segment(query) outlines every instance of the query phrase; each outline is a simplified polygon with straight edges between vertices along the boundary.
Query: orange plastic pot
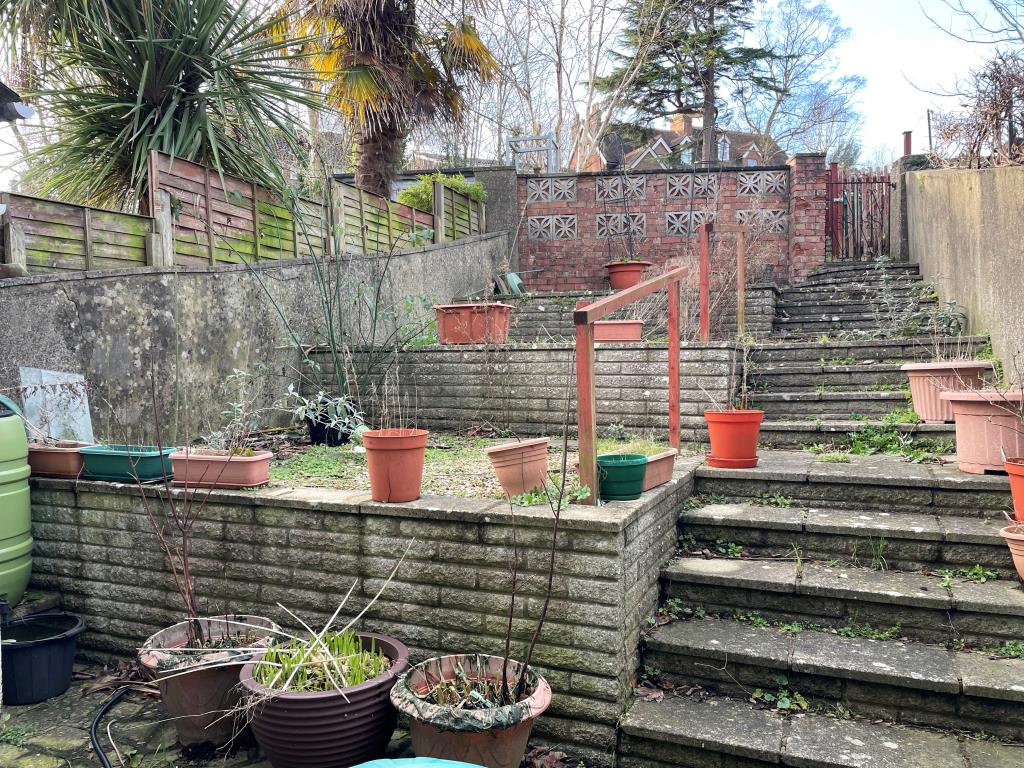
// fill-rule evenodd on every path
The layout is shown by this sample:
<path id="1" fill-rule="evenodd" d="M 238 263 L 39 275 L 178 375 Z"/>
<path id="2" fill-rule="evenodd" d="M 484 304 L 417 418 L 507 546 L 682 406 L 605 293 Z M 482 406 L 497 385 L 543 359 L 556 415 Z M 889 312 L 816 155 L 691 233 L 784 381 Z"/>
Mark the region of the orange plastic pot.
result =
<path id="1" fill-rule="evenodd" d="M 513 497 L 543 487 L 547 476 L 549 438 L 545 437 L 489 447 L 485 449 L 500 483 L 508 496 Z"/>
<path id="2" fill-rule="evenodd" d="M 426 444 L 429 432 L 423 429 L 391 428 L 363 432 L 362 439 L 366 452 L 371 488 L 371 496 L 374 501 L 389 503 L 399 503 L 412 501 L 420 498 Z"/>
<path id="3" fill-rule="evenodd" d="M 1007 458 L 1004 465 L 1009 477 L 1012 498 L 1014 507 L 1015 519 L 1019 522 L 1024 523 L 1024 457 Z"/>
<path id="4" fill-rule="evenodd" d="M 1019 579 L 1024 582 L 1024 526 L 1020 525 L 1013 525 L 1003 528 L 999 533 L 1004 539 L 1010 551 Z"/>
<path id="5" fill-rule="evenodd" d="M 710 466 L 722 468 L 750 468 L 756 466 L 758 459 L 757 450 L 760 428 L 764 415 L 763 410 L 711 410 L 705 412 L 704 416 L 708 426 L 711 448 L 707 461 Z"/>
<path id="6" fill-rule="evenodd" d="M 594 342 L 637 341 L 642 341 L 643 321 L 625 320 L 615 320 L 611 321 L 594 321 Z"/>
<path id="7" fill-rule="evenodd" d="M 637 261 L 612 262 L 605 264 L 608 275 L 609 282 L 613 290 L 622 290 L 637 285 L 642 281 L 645 270 L 653 264 L 648 261 Z"/>
<path id="8" fill-rule="evenodd" d="M 512 305 L 497 302 L 442 305 L 435 305 L 439 340 L 442 345 L 491 343 L 498 344 L 506 344 L 509 333 Z"/>

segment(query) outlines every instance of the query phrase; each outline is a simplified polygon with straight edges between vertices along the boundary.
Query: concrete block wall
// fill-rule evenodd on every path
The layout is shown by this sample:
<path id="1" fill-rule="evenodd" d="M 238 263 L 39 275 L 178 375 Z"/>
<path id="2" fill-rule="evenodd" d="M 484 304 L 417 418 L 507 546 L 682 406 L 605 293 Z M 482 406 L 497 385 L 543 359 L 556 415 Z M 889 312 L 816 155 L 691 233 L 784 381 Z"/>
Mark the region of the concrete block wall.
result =
<path id="1" fill-rule="evenodd" d="M 317 627 L 329 618 L 353 582 L 358 583 L 342 616 L 354 617 L 378 591 L 408 546 L 408 553 L 395 578 L 362 620 L 362 628 L 394 635 L 410 646 L 414 662 L 438 654 L 502 651 L 510 601 L 513 517 L 507 505 L 498 501 L 431 497 L 405 505 L 371 503 L 365 493 L 306 488 L 241 492 L 213 491 L 197 515 L 192 542 L 194 571 L 202 610 L 209 614 L 246 611 L 266 616 L 297 630 L 276 603 L 280 602 Z M 558 535 L 553 600 L 534 660 L 555 691 L 552 705 L 534 732 L 585 760 L 588 766 L 611 766 L 616 725 L 629 699 L 644 619 L 657 607 L 659 566 L 674 552 L 677 520 L 683 500 L 692 493 L 694 461 L 680 460 L 674 480 L 634 502 L 615 502 L 599 507 L 571 506 L 564 511 Z M 136 488 L 117 484 L 33 479 L 34 588 L 61 591 L 65 608 L 84 617 L 88 628 L 80 640 L 80 652 L 87 657 L 130 656 L 148 636 L 182 617 L 180 602 Z M 522 658 L 539 614 L 548 570 L 552 517 L 546 507 L 515 510 L 521 590 L 513 611 L 513 655 Z M 148 489 L 155 505 L 161 490 Z"/>

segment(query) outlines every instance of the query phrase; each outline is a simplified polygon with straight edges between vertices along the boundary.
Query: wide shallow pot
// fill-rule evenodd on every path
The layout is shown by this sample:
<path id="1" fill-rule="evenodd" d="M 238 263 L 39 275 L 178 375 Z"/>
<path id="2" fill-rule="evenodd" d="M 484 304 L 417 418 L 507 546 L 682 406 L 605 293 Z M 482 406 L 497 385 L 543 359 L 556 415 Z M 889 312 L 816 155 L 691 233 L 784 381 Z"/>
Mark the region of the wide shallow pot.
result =
<path id="1" fill-rule="evenodd" d="M 624 454 L 614 453 L 597 456 L 597 462 L 600 498 L 606 500 L 631 500 L 638 499 L 642 493 L 648 462 L 647 457 L 641 454 Z"/>
<path id="2" fill-rule="evenodd" d="M 950 391 L 981 390 L 984 385 L 984 374 L 992 369 L 992 363 L 984 361 L 946 361 L 926 363 L 909 363 L 902 366 L 901 370 L 907 372 L 915 413 L 926 423 L 951 423 L 955 420 L 951 403 L 940 398 L 941 392 Z"/>
<path id="3" fill-rule="evenodd" d="M 1003 537 L 1010 551 L 1019 579 L 1024 582 L 1024 526 L 1018 525 L 1012 525 L 1004 528 L 1000 531 L 1000 535 Z"/>
<path id="4" fill-rule="evenodd" d="M 507 495 L 513 497 L 543 487 L 547 478 L 548 468 L 548 454 L 549 438 L 544 437 L 488 447 L 484 448 L 498 479 Z"/>
<path id="5" fill-rule="evenodd" d="M 646 470 L 643 482 L 643 488 L 645 492 L 670 481 L 673 475 L 675 461 L 678 455 L 678 449 L 672 449 L 663 452 L 648 456 Z"/>
<path id="6" fill-rule="evenodd" d="M 431 757 L 468 763 L 489 768 L 518 768 L 523 759 L 534 721 L 551 705 L 551 690 L 546 680 L 529 669 L 528 683 L 533 692 L 525 699 L 512 705 L 490 709 L 473 710 L 455 709 L 430 703 L 422 698 L 442 681 L 454 680 L 463 675 L 471 680 L 499 679 L 505 662 L 501 657 L 482 655 L 453 655 L 430 659 L 412 667 L 408 674 L 399 680 L 391 692 L 391 700 L 397 709 L 408 716 L 413 750 L 418 757 Z M 510 684 L 514 685 L 522 670 L 521 663 L 509 660 L 508 664 Z"/>
<path id="7" fill-rule="evenodd" d="M 599 342 L 634 341 L 641 341 L 644 322 L 635 320 L 613 320 L 609 321 L 594 321 L 594 341 Z"/>
<path id="8" fill-rule="evenodd" d="M 83 472 L 84 462 L 81 449 L 91 445 L 91 443 L 74 441 L 60 441 L 53 443 L 28 443 L 28 461 L 33 476 L 61 478 L 79 478 Z"/>
<path id="9" fill-rule="evenodd" d="M 357 633 L 365 649 L 374 644 L 392 661 L 391 667 L 383 674 L 359 685 L 344 688 L 343 692 L 285 692 L 268 689 L 253 679 L 254 663 L 247 664 L 241 671 L 241 684 L 246 693 L 263 699 L 253 708 L 251 724 L 254 736 L 273 768 L 345 768 L 382 756 L 396 725 L 397 715 L 390 702 L 389 694 L 397 679 L 408 667 L 408 648 L 396 639 L 383 635 L 368 633 Z"/>
<path id="10" fill-rule="evenodd" d="M 65 613 L 35 614 L 3 625 L 1 632 L 3 641 L 2 652 L 3 705 L 31 705 L 62 694 L 70 687 L 78 635 L 84 630 L 85 625 L 80 617 Z"/>
<path id="11" fill-rule="evenodd" d="M 176 729 L 179 742 L 184 746 L 211 742 L 216 745 L 227 744 L 237 729 L 233 716 L 223 716 L 240 702 L 239 674 L 242 664 L 250 660 L 250 654 L 234 654 L 237 664 L 195 670 L 180 675 L 181 669 L 174 669 L 175 654 L 162 653 L 159 649 L 187 647 L 190 642 L 189 621 L 182 621 L 152 635 L 139 650 L 139 659 L 144 675 L 157 681 L 164 705 Z M 267 646 L 280 628 L 266 617 L 232 614 L 197 619 L 206 638 L 219 640 L 242 633 L 253 633 L 254 646 Z M 208 654 L 216 659 L 225 651 L 210 650 Z"/>
<path id="12" fill-rule="evenodd" d="M 171 447 L 164 448 L 148 445 L 136 445 L 115 444 L 111 445 L 94 445 L 81 448 L 86 476 L 90 479 L 127 483 L 139 481 L 147 482 L 172 476 L 171 462 L 166 458 L 178 449 Z"/>
<path id="13" fill-rule="evenodd" d="M 616 291 L 635 286 L 642 281 L 645 270 L 653 264 L 648 261 L 635 260 L 631 261 L 612 262 L 605 264 L 610 285 Z"/>
<path id="14" fill-rule="evenodd" d="M 363 432 L 362 439 L 365 447 L 370 480 L 372 500 L 380 502 L 399 503 L 412 501 L 420 498 L 425 451 L 429 431 L 421 429 L 391 428 Z"/>
<path id="15" fill-rule="evenodd" d="M 351 433 L 325 423 L 320 422 L 307 418 L 306 423 L 311 444 L 314 445 L 325 445 L 329 447 L 336 447 L 350 443 Z"/>
<path id="16" fill-rule="evenodd" d="M 1005 460 L 1004 467 L 1008 474 L 1015 514 L 1015 519 L 1024 524 L 1024 456 L 1019 457 L 1010 457 Z"/>
<path id="17" fill-rule="evenodd" d="M 442 305 L 435 305 L 439 340 L 441 344 L 481 344 L 486 343 L 505 344 L 508 337 L 512 305 L 495 302 Z"/>
<path id="18" fill-rule="evenodd" d="M 704 415 L 708 428 L 711 448 L 706 460 L 710 466 L 722 468 L 754 468 L 758 462 L 757 447 L 761 423 L 765 412 L 761 410 L 708 410 Z"/>
<path id="19" fill-rule="evenodd" d="M 1021 391 L 1005 392 L 986 390 L 973 392 L 945 392 L 940 395 L 942 399 L 951 403 L 955 416 L 956 448 L 959 467 L 961 471 L 978 474 L 988 471 L 1004 471 L 1004 456 L 1024 456 L 1024 422 L 1021 418 L 1022 395 Z"/>
<path id="20" fill-rule="evenodd" d="M 181 486 L 212 488 L 243 488 L 260 486 L 269 482 L 269 466 L 273 453 L 269 451 L 260 451 L 251 456 L 237 455 L 230 455 L 226 452 L 201 449 L 176 451 L 170 455 L 174 478 L 174 485 Z"/>

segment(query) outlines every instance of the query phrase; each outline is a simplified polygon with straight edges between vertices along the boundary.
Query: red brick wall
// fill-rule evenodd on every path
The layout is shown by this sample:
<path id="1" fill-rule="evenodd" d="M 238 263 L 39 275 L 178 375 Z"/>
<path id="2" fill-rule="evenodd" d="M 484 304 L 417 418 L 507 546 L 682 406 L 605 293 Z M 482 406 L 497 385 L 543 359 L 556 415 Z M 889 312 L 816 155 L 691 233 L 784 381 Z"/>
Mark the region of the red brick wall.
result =
<path id="1" fill-rule="evenodd" d="M 826 172 L 823 156 L 798 156 L 791 167 L 766 167 L 696 171 L 670 171 L 554 176 L 523 176 L 519 178 L 519 207 L 524 213 L 518 238 L 519 268 L 530 291 L 578 291 L 607 289 L 605 262 L 629 255 L 654 262 L 657 266 L 696 263 L 697 224 L 706 215 L 723 224 L 747 223 L 755 230 L 747 253 L 756 252 L 769 277 L 784 283 L 791 279 L 790 250 L 795 247 L 801 258 L 799 275 L 806 274 L 815 258 L 824 261 L 824 220 L 820 228 L 820 259 L 814 240 L 819 203 L 824 206 Z M 635 223 L 632 238 L 620 233 L 627 216 Z M 732 259 L 732 245 L 715 250 L 719 258 Z M 800 192 L 797 206 L 791 202 L 791 190 Z"/>
<path id="2" fill-rule="evenodd" d="M 827 192 L 828 172 L 825 154 L 798 154 L 790 160 L 792 185 L 790 195 L 789 236 L 789 282 L 799 282 L 825 261 Z"/>

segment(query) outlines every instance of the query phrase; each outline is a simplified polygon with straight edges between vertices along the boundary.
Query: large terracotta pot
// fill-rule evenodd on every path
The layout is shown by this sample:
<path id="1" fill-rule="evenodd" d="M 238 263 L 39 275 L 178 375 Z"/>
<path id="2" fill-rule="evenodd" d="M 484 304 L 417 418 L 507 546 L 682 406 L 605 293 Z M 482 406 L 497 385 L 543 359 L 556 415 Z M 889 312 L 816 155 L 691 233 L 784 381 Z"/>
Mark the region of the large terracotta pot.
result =
<path id="1" fill-rule="evenodd" d="M 642 281 L 645 270 L 653 264 L 648 261 L 635 260 L 631 261 L 610 262 L 605 265 L 608 275 L 609 282 L 613 290 L 622 290 L 637 285 Z"/>
<path id="2" fill-rule="evenodd" d="M 599 342 L 634 341 L 641 341 L 644 322 L 636 320 L 612 320 L 608 321 L 594 321 L 594 341 Z"/>
<path id="3" fill-rule="evenodd" d="M 260 486 L 269 482 L 269 466 L 273 453 L 269 451 L 256 452 L 252 456 L 230 455 L 225 451 L 215 451 L 204 449 L 184 449 L 170 455 L 174 478 L 174 485 L 181 486 L 212 488 L 243 488 Z"/>
<path id="4" fill-rule="evenodd" d="M 529 680 L 533 694 L 514 705 L 480 710 L 458 710 L 433 704 L 422 698 L 442 680 L 453 680 L 463 675 L 471 679 L 497 679 L 502 673 L 503 661 L 502 657 L 481 655 L 454 655 L 431 659 L 415 666 L 391 690 L 391 700 L 397 709 L 408 716 L 413 750 L 417 757 L 431 757 L 493 768 L 518 768 L 523 759 L 534 721 L 547 709 L 551 700 L 551 688 L 545 680 L 530 669 Z M 509 680 L 513 685 L 522 668 L 518 662 L 509 661 Z"/>
<path id="5" fill-rule="evenodd" d="M 377 502 L 402 503 L 420 498 L 425 452 L 429 431 L 421 429 L 391 428 L 363 432 L 362 438 L 366 453 L 371 489 L 371 497 Z"/>
<path id="6" fill-rule="evenodd" d="M 434 305 L 440 344 L 481 344 L 486 343 L 505 344 L 508 337 L 512 305 L 496 302 L 489 303 L 474 303 L 443 305 Z"/>
<path id="7" fill-rule="evenodd" d="M 82 475 L 84 468 L 84 460 L 80 449 L 92 443 L 72 441 L 59 441 L 51 444 L 29 442 L 28 447 L 28 462 L 33 476 L 64 478 L 77 478 Z"/>
<path id="8" fill-rule="evenodd" d="M 758 460 L 757 449 L 760 427 L 765 412 L 761 410 L 708 410 L 704 415 L 708 426 L 711 448 L 707 461 L 710 466 L 722 468 L 748 468 L 755 467 Z"/>
<path id="9" fill-rule="evenodd" d="M 545 437 L 493 446 L 485 449 L 500 483 L 508 496 L 513 497 L 543 487 L 548 474 L 548 454 L 549 438 Z"/>
<path id="10" fill-rule="evenodd" d="M 1004 538 L 1011 554 L 1019 579 L 1024 582 L 1024 525 L 1012 525 L 1004 528 L 1000 531 L 1000 535 Z"/>
<path id="11" fill-rule="evenodd" d="M 1024 456 L 1019 457 L 1010 457 L 1005 460 L 1004 467 L 1008 474 L 1015 514 L 1015 519 L 1020 522 L 1024 523 Z"/>
<path id="12" fill-rule="evenodd" d="M 242 666 L 252 657 L 248 654 L 236 654 L 237 663 L 205 669 L 198 669 L 184 674 L 167 663 L 173 661 L 175 655 L 163 653 L 158 649 L 186 647 L 191 640 L 188 620 L 154 633 L 139 650 L 140 665 L 147 678 L 156 680 L 160 689 L 163 703 L 176 729 L 179 742 L 184 746 L 211 742 L 219 747 L 232 739 L 238 725 L 231 716 L 222 716 L 236 707 L 240 700 L 239 673 Z M 255 633 L 256 645 L 266 646 L 279 629 L 275 623 L 263 617 L 232 614 L 198 619 L 205 638 L 219 639 L 247 632 Z M 225 655 L 225 651 L 210 651 L 211 662 Z M 266 628 L 263 632 L 243 624 Z"/>
<path id="13" fill-rule="evenodd" d="M 955 416 L 956 446 L 959 468 L 965 472 L 979 474 L 989 471 L 1000 471 L 1004 469 L 1004 456 L 1024 456 L 1024 421 L 1021 417 L 1022 395 L 1021 391 L 1009 392 L 985 390 L 970 392 L 943 392 L 940 397 L 952 405 Z"/>
<path id="14" fill-rule="evenodd" d="M 380 634 L 358 633 L 365 649 L 373 642 L 393 663 L 387 672 L 362 684 L 328 692 L 285 692 L 268 689 L 253 679 L 254 663 L 247 664 L 241 671 L 241 685 L 247 694 L 259 696 L 263 701 L 253 708 L 251 723 L 253 734 L 273 768 L 344 768 L 382 757 L 396 725 L 397 714 L 391 705 L 389 694 L 397 679 L 408 667 L 408 649 L 399 640 Z"/>
<path id="15" fill-rule="evenodd" d="M 953 407 L 950 403 L 941 399 L 940 394 L 945 391 L 981 390 L 984 385 L 984 374 L 992 369 L 992 363 L 984 361 L 946 361 L 926 363 L 909 363 L 902 366 L 901 370 L 907 372 L 915 413 L 926 423 L 952 423 L 954 419 Z"/>

